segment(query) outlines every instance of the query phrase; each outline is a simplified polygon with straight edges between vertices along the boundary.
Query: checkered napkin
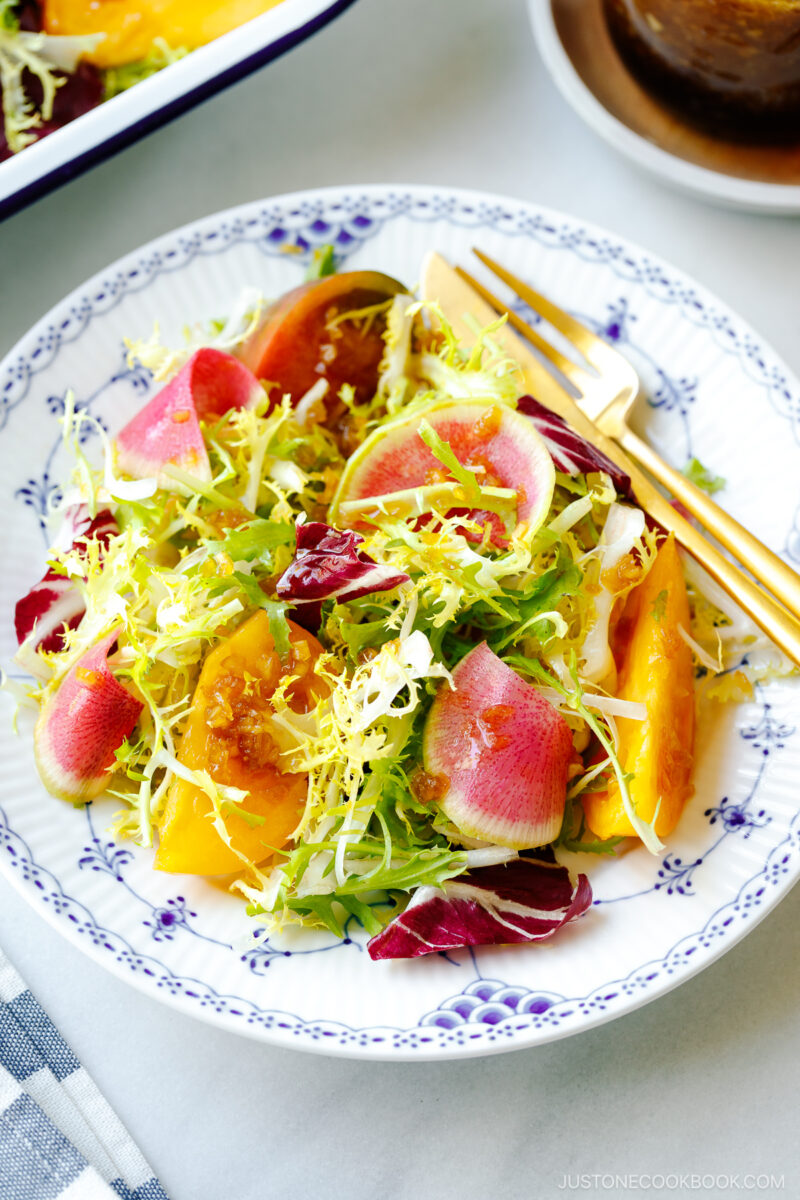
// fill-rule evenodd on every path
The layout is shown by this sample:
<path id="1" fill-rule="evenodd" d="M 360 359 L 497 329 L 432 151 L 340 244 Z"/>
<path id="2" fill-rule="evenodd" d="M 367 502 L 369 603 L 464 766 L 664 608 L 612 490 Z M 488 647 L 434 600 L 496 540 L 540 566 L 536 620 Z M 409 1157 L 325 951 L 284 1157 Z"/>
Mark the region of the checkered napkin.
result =
<path id="1" fill-rule="evenodd" d="M 0 951 L 0 1198 L 8 1200 L 168 1200 L 165 1193 L 131 1137 L 10 963 Z"/>

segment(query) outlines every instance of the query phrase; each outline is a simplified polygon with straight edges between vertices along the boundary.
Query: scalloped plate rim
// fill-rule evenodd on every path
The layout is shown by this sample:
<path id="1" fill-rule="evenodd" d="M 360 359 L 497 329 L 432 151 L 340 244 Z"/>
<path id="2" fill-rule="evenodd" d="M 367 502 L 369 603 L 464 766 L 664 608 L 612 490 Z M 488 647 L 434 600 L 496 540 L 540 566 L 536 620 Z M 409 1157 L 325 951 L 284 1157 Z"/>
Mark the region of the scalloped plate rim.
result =
<path id="1" fill-rule="evenodd" d="M 435 1044 L 410 1050 L 346 1043 L 298 1041 L 258 1024 L 234 1020 L 230 1014 L 200 1008 L 181 995 L 156 991 L 146 976 L 133 973 L 88 939 L 37 896 L 36 890 L 17 875 L 0 855 L 0 870 L 20 895 L 52 926 L 85 954 L 138 991 L 199 1020 L 273 1044 L 350 1058 L 421 1061 L 449 1058 L 476 1057 L 530 1047 L 574 1035 L 625 1015 L 669 992 L 716 961 L 759 924 L 792 887 L 800 873 L 800 861 L 794 861 L 792 872 L 776 883 L 768 901 L 722 940 L 698 955 L 690 966 L 682 967 L 675 977 L 635 996 L 628 994 L 622 1011 L 600 1011 L 584 1016 L 579 1025 L 546 1030 L 544 1037 L 531 1027 L 526 1034 L 501 1043 L 447 1047 Z M 336 198 L 376 200 L 394 192 L 420 199 L 443 195 L 463 203 L 486 204 L 533 214 L 553 222 L 564 221 L 602 239 L 612 239 L 616 245 L 663 269 L 728 319 L 769 353 L 785 372 L 792 387 L 800 391 L 800 385 L 790 369 L 741 317 L 690 276 L 623 237 L 565 213 L 514 198 L 469 189 L 397 184 L 366 184 L 312 189 L 266 197 L 192 221 L 137 248 L 94 274 L 48 311 L 0 362 L 0 381 L 13 363 L 31 351 L 54 320 L 109 279 L 142 262 L 145 257 L 189 235 L 200 234 L 224 222 L 259 213 L 268 206 L 287 208 L 291 204 Z M 623 981 L 652 964 L 642 963 L 618 981 L 602 984 L 595 992 Z M 259 1009 L 250 1001 L 242 1003 L 261 1012 L 277 1013 L 281 1010 Z M 759 876 L 761 872 L 743 882 L 739 894 Z M 356 1034 L 362 1031 L 334 1022 L 340 1028 Z M 399 1026 L 386 1026 L 387 1033 L 404 1030 Z M 59 884 L 48 867 L 39 866 Z M 705 928 L 717 913 L 708 914 Z M 379 1032 L 382 1027 L 370 1026 L 369 1032 Z M 72 901 L 89 913 L 81 901 Z M 791 828 L 785 842 L 793 837 Z M 158 964 L 171 974 L 171 968 Z M 75 338 L 83 335 L 84 325 Z"/>

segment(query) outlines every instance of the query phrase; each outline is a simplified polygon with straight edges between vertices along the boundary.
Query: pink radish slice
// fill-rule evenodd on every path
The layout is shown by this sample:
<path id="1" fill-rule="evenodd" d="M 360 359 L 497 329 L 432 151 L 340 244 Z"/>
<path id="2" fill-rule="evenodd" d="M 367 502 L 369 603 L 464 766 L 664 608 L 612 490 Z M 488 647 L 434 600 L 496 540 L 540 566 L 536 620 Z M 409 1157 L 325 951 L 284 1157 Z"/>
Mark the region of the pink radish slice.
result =
<path id="1" fill-rule="evenodd" d="M 423 887 L 418 889 L 407 908 L 367 944 L 372 960 L 408 958 L 470 946 L 537 942 L 550 938 L 564 925 L 580 916 L 591 905 L 592 891 L 587 877 L 580 874 L 574 887 L 567 868 L 547 859 L 522 857 L 506 864 L 477 868 L 444 883 L 441 888 Z"/>
<path id="2" fill-rule="evenodd" d="M 426 771 L 441 780 L 446 790 L 439 803 L 446 816 L 465 836 L 516 849 L 544 846 L 556 838 L 562 823 L 566 798 L 567 773 L 573 749 L 570 727 L 554 707 L 482 643 L 468 653 L 452 672 L 455 691 L 442 685 L 431 707 L 423 733 L 423 758 Z"/>
<path id="3" fill-rule="evenodd" d="M 113 764 L 115 753 L 135 726 L 144 705 L 117 681 L 108 666 L 107 657 L 118 635 L 115 630 L 84 653 L 44 702 L 34 732 L 34 753 L 40 777 L 50 793 L 74 803 L 82 803 L 103 791 L 108 782 L 108 768 Z"/>
<path id="4" fill-rule="evenodd" d="M 157 476 L 162 486 L 169 486 L 169 477 L 163 470 L 169 464 L 179 467 L 204 482 L 211 481 L 211 469 L 200 426 L 200 420 L 213 421 L 232 409 L 251 408 L 265 393 L 255 377 L 237 358 L 218 350 L 206 348 L 196 352 L 166 386 L 121 430 L 116 439 L 117 462 L 122 471 L 137 478 Z"/>
<path id="5" fill-rule="evenodd" d="M 542 439 L 528 418 L 502 405 L 462 402 L 441 405 L 379 429 L 365 441 L 348 462 L 340 487 L 329 512 L 329 519 L 336 524 L 358 524 L 357 519 L 345 521 L 337 514 L 341 502 L 379 496 L 424 485 L 446 473 L 446 469 L 418 435 L 420 419 L 426 419 L 438 435 L 449 444 L 459 462 L 475 471 L 478 481 L 518 491 L 517 522 L 526 524 L 535 530 L 546 517 L 551 502 L 555 476 L 552 459 Z M 483 514 L 483 520 L 490 520 L 495 533 L 500 523 L 491 514 Z"/>
<path id="6" fill-rule="evenodd" d="M 74 628 L 79 624 L 85 610 L 81 593 L 74 580 L 56 572 L 50 568 L 43 577 L 15 606 L 15 631 L 19 645 L 32 635 L 29 650 L 41 649 L 48 652 L 58 652 L 64 647 L 64 628 Z M 97 541 L 104 550 L 110 538 L 118 532 L 117 522 L 110 511 L 104 510 L 91 520 L 87 516 L 76 525 L 71 548 L 80 550 L 90 541 Z"/>

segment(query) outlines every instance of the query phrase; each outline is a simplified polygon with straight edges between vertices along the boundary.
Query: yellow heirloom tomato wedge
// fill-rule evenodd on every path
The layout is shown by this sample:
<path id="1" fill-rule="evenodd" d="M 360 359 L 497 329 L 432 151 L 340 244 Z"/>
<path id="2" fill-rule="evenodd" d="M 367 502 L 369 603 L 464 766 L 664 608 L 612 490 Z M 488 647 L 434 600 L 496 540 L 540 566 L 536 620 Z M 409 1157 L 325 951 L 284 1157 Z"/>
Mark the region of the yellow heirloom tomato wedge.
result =
<path id="1" fill-rule="evenodd" d="M 662 837 L 672 832 L 692 792 L 691 780 L 695 717 L 692 654 L 679 629 L 690 629 L 690 614 L 682 567 L 673 536 L 661 543 L 653 566 L 641 584 L 630 593 L 619 627 L 619 698 L 644 703 L 647 711 L 644 721 L 622 718 L 617 721 L 619 740 L 618 753 L 623 770 L 632 775 L 629 795 L 639 817 L 650 824 L 655 816 L 655 832 Z M 588 826 L 600 839 L 635 835 L 615 783 L 607 791 L 588 794 L 582 800 Z"/>
<path id="2" fill-rule="evenodd" d="M 282 772 L 279 751 L 269 732 L 273 692 L 286 673 L 298 677 L 286 698 L 294 711 L 308 711 L 328 688 L 313 671 L 322 647 L 314 637 L 290 621 L 290 662 L 283 665 L 275 649 L 267 614 L 260 610 L 208 655 L 202 668 L 178 754 L 179 763 L 193 770 L 207 770 L 213 782 L 242 789 L 250 793 L 241 808 L 261 820 L 252 824 L 232 811 L 223 819 L 233 847 L 253 862 L 261 863 L 287 842 L 298 822 L 306 795 L 306 775 Z M 214 828 L 212 801 L 199 786 L 177 777 L 170 790 L 160 822 L 160 842 L 154 865 L 161 871 L 220 876 L 240 870 L 243 862 Z"/>
<path id="3" fill-rule="evenodd" d="M 44 28 L 48 34 L 75 36 L 102 33 L 106 37 L 86 57 L 98 67 L 110 68 L 147 58 L 155 39 L 161 38 L 171 46 L 192 49 L 209 42 L 277 5 L 282 0 L 230 0 L 226 3 L 215 0 L 116 0 L 46 0 L 44 7 Z"/>

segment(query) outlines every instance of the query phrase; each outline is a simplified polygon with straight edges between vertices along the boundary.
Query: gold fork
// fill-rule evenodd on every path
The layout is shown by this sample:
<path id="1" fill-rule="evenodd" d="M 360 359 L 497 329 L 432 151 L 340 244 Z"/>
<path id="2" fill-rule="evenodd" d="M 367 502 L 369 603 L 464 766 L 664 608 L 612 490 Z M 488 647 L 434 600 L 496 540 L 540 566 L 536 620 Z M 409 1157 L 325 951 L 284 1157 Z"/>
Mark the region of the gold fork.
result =
<path id="1" fill-rule="evenodd" d="M 785 604 L 796 616 L 800 617 L 800 577 L 778 556 L 680 472 L 671 467 L 656 451 L 629 427 L 628 418 L 641 389 L 639 377 L 631 363 L 618 351 L 582 324 L 479 250 L 474 249 L 476 256 L 538 314 L 567 339 L 590 369 L 573 362 L 514 313 L 509 311 L 509 320 L 569 382 L 577 392 L 576 403 L 603 433 L 612 438 L 678 499 L 720 543 L 740 560 L 758 580 Z M 481 285 L 470 277 L 468 281 L 480 291 Z"/>
<path id="2" fill-rule="evenodd" d="M 542 363 L 526 343 L 504 326 L 495 336 L 505 352 L 520 364 L 526 388 L 546 405 L 565 419 L 575 430 L 599 448 L 630 477 L 636 501 L 698 561 L 754 621 L 796 664 L 800 665 L 800 622 L 707 540 L 670 503 L 616 441 L 591 421 L 569 390 Z M 574 391 L 587 385 L 584 375 L 595 381 L 619 356 L 617 352 L 584 327 L 578 326 L 584 338 L 581 348 L 584 359 L 595 368 L 596 376 L 572 363 L 484 286 L 459 268 L 453 269 L 440 255 L 432 254 L 424 264 L 421 288 L 424 298 L 437 301 L 460 337 L 475 337 L 469 317 L 485 325 L 499 313 L 508 313 L 510 323 L 563 375 Z M 747 537 L 780 564 L 784 595 L 795 596 L 793 611 L 800 609 L 800 578 L 748 533 Z M 544 299 L 505 271 L 504 279 L 535 308 Z M 734 533 L 726 544 L 756 573 L 748 555 L 735 538 L 735 530 L 743 528 L 728 517 Z M 545 301 L 555 319 L 575 320 Z M 633 374 L 626 377 L 629 391 L 639 384 L 631 366 L 622 360 Z M 640 443 L 654 459 L 658 456 L 644 443 Z M 709 519 L 708 528 L 716 535 L 716 527 Z"/>

